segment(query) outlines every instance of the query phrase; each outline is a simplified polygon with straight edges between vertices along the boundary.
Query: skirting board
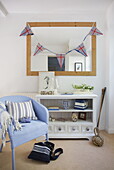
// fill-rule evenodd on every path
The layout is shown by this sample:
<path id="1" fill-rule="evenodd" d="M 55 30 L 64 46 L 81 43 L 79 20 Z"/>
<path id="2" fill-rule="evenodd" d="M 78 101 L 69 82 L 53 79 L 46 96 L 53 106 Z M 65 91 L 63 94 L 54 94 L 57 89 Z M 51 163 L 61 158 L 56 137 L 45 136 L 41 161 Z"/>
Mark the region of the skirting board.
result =
<path id="1" fill-rule="evenodd" d="M 114 129 L 106 129 L 107 133 L 110 134 L 114 134 Z"/>

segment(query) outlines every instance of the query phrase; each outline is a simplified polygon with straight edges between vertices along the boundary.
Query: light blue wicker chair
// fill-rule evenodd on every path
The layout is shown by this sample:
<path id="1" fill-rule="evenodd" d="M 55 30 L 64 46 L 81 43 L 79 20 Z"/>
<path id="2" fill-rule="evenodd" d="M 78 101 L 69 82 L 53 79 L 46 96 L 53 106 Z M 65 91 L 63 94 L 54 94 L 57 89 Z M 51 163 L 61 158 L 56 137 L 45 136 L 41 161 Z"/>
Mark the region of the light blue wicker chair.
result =
<path id="1" fill-rule="evenodd" d="M 21 102 L 32 101 L 33 108 L 37 117 L 38 117 L 38 120 L 31 120 L 31 123 L 24 123 L 24 125 L 21 130 L 15 131 L 13 131 L 13 125 L 10 125 L 8 129 L 8 133 L 11 144 L 12 156 L 12 170 L 16 170 L 15 165 L 15 147 L 16 147 L 29 141 L 38 137 L 46 135 L 46 140 L 48 140 L 48 118 L 49 114 L 47 108 L 41 104 L 37 102 L 31 98 L 24 96 L 6 96 L 1 98 L 0 97 L 0 101 L 4 103 L 5 103 L 5 101 L 17 102 Z M 1 152 L 2 152 L 2 148 L 3 146 L 1 144 L 0 151 Z"/>

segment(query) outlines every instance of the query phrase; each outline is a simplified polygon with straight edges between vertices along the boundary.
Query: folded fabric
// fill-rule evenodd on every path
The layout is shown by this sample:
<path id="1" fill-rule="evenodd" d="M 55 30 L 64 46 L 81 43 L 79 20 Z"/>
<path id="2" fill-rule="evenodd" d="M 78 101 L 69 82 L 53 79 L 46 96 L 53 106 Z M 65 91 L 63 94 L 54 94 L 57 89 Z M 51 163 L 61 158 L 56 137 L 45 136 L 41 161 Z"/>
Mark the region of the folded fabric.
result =
<path id="1" fill-rule="evenodd" d="M 20 130 L 21 128 L 21 124 L 18 123 L 20 122 L 16 122 L 7 111 L 1 110 L 0 113 L 0 124 L 1 132 L 2 142 L 3 146 L 5 146 L 6 136 L 7 130 L 9 125 L 11 125 L 11 122 L 14 126 L 14 129 L 12 130 Z"/>
<path id="2" fill-rule="evenodd" d="M 74 109 L 78 109 L 83 110 L 87 108 L 88 106 L 88 100 L 78 99 L 76 99 L 74 107 Z"/>
<path id="3" fill-rule="evenodd" d="M 1 128 L 1 132 L 2 142 L 3 146 L 5 146 L 6 134 L 8 126 L 11 124 L 11 117 L 7 111 L 2 110 L 0 113 L 0 120 Z"/>
<path id="4" fill-rule="evenodd" d="M 19 122 L 24 123 L 30 123 L 31 121 L 31 119 L 30 118 L 22 117 L 24 118 L 20 118 L 19 121 Z"/>

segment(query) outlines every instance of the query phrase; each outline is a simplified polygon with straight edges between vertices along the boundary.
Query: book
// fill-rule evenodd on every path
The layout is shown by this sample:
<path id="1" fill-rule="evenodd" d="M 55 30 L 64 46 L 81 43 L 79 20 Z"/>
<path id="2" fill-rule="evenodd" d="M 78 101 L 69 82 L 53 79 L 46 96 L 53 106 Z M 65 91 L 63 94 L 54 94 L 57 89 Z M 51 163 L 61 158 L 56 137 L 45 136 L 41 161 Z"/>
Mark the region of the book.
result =
<path id="1" fill-rule="evenodd" d="M 50 106 L 49 105 L 48 110 L 59 110 L 59 107 L 57 106 Z"/>

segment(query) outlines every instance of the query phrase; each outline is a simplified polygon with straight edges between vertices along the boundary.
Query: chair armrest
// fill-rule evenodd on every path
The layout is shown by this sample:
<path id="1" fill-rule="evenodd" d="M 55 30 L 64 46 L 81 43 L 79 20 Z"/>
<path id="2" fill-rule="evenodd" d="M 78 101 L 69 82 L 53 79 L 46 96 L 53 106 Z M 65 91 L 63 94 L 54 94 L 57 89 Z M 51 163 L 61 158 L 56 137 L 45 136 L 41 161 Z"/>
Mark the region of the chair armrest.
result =
<path id="1" fill-rule="evenodd" d="M 39 103 L 34 100 L 32 100 L 33 106 L 35 112 L 37 117 L 38 117 L 38 119 L 48 124 L 49 118 L 49 113 L 47 108 L 43 105 Z"/>
<path id="2" fill-rule="evenodd" d="M 14 127 L 12 123 L 10 123 L 12 124 L 8 126 L 8 130 L 7 130 L 10 138 L 13 134 L 14 128 Z"/>

